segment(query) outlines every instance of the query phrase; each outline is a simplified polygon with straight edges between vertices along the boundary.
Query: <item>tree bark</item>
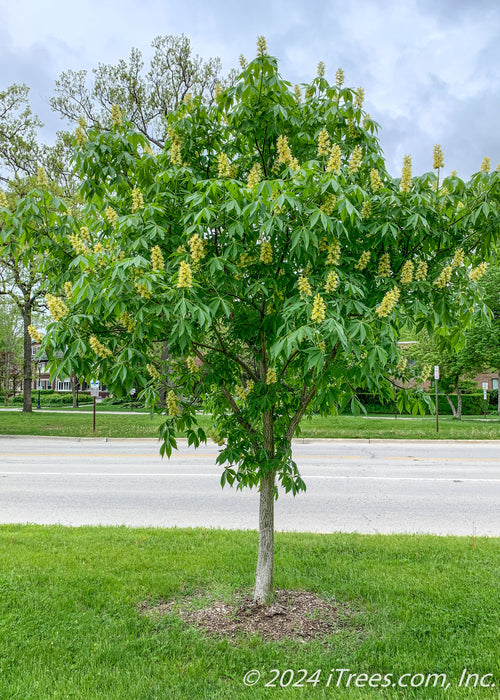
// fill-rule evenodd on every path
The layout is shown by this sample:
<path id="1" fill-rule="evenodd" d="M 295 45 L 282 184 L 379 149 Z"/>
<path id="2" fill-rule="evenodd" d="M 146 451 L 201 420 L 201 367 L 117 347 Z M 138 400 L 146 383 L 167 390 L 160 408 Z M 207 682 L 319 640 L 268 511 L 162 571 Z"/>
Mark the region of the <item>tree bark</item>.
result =
<path id="1" fill-rule="evenodd" d="M 499 415 L 500 413 L 500 369 L 498 372 L 498 380 L 497 399 L 497 409 Z"/>
<path id="2" fill-rule="evenodd" d="M 31 323 L 31 307 L 25 306 L 23 310 L 23 396 L 23 412 L 32 412 L 32 360 L 31 339 L 28 328 Z"/>
<path id="3" fill-rule="evenodd" d="M 272 470 L 264 475 L 260 481 L 259 526 L 258 556 L 254 592 L 254 601 L 263 604 L 270 604 L 274 598 L 273 568 L 274 564 L 274 504 L 276 471 Z M 264 412 L 263 421 L 264 446 L 268 459 L 274 458 L 274 432 L 273 415 L 272 410 Z"/>

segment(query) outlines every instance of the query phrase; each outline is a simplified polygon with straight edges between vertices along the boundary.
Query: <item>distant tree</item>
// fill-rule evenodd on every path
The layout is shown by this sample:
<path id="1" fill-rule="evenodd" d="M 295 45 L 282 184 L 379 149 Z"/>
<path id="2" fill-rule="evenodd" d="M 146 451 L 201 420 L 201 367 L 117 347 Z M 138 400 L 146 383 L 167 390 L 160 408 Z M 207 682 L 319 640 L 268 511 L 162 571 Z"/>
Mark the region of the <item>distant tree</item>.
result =
<path id="1" fill-rule="evenodd" d="M 216 461 L 223 466 L 221 482 L 260 489 L 258 554 L 254 596 L 260 603 L 273 597 L 274 503 L 279 485 L 295 494 L 306 488 L 292 456 L 291 442 L 305 414 L 334 411 L 347 405 L 358 412 L 357 387 L 380 392 L 390 386 L 390 371 L 399 360 L 398 335 L 403 326 L 431 332 L 437 327 L 453 327 L 469 319 L 477 296 L 477 280 L 486 269 L 482 261 L 499 235 L 500 173 L 477 172 L 468 183 L 453 175 L 442 182 L 432 172 L 413 178 L 410 157 L 405 157 L 402 178 L 390 179 L 376 135 L 377 126 L 362 109 L 363 91 L 345 87 L 340 69 L 333 85 L 326 80 L 322 63 L 313 82 L 294 90 L 282 78 L 261 37 L 258 55 L 211 105 L 198 96 L 181 102 L 169 116 L 165 150 L 153 156 L 144 128 L 139 131 L 114 108 L 114 123 L 107 132 L 94 128 L 79 134 L 76 163 L 85 209 L 65 251 L 71 252 L 72 294 L 56 312 L 44 343 L 48 356 L 65 347 L 65 358 L 53 361 L 54 371 L 88 377 L 96 375 L 118 396 L 139 385 L 150 406 L 161 406 L 158 384 L 166 375 L 168 416 L 161 430 L 163 455 L 176 447 L 175 431 L 186 431 L 191 445 L 206 439 L 197 412 L 200 405 L 214 417 L 213 438 L 223 446 Z M 152 351 L 159 341 L 169 352 L 152 362 Z"/>
<path id="2" fill-rule="evenodd" d="M 0 297 L 0 385 L 4 393 L 4 405 L 7 406 L 9 394 L 11 390 L 14 396 L 16 392 L 17 385 L 21 386 L 22 350 L 22 327 L 20 321 L 21 320 L 16 308 L 2 297 Z"/>

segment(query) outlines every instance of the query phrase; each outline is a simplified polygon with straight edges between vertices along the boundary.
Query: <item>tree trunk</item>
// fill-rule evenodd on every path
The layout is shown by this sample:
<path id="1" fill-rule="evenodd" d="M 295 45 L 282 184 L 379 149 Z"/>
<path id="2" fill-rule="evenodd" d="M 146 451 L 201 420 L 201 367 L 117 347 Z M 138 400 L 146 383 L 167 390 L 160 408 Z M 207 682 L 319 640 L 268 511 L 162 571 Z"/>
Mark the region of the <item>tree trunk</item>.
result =
<path id="1" fill-rule="evenodd" d="M 459 385 L 459 377 L 456 377 L 455 384 L 455 389 L 457 397 L 457 411 L 456 418 L 460 420 L 461 420 L 462 414 L 462 392 Z"/>
<path id="2" fill-rule="evenodd" d="M 28 328 L 31 323 L 31 307 L 26 306 L 23 310 L 23 412 L 32 412 L 32 360 L 31 339 Z"/>
<path id="3" fill-rule="evenodd" d="M 274 598 L 273 570 L 274 562 L 274 517 L 275 483 L 276 470 L 272 470 L 260 479 L 259 526 L 259 532 L 258 555 L 254 594 L 254 601 L 263 604 L 270 604 Z M 274 458 L 274 432 L 273 415 L 272 410 L 264 413 L 263 422 L 264 448 L 269 459 Z"/>
<path id="4" fill-rule="evenodd" d="M 448 402 L 451 408 L 452 412 L 454 418 L 457 418 L 457 410 L 451 399 L 449 392 L 445 392 L 445 395 Z"/>
<path id="5" fill-rule="evenodd" d="M 500 369 L 498 372 L 498 380 L 497 399 L 497 409 L 499 415 L 500 413 Z"/>
<path id="6" fill-rule="evenodd" d="M 73 373 L 71 376 L 72 403 L 72 408 L 77 408 L 77 385 L 78 381 L 75 375 Z"/>

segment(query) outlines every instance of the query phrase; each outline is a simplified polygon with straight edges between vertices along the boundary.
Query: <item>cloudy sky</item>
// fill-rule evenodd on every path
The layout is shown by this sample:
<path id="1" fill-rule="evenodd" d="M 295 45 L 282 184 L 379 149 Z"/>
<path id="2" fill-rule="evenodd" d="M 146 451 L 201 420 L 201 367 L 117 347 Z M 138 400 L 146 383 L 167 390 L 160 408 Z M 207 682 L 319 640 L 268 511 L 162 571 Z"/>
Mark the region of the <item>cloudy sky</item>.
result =
<path id="1" fill-rule="evenodd" d="M 29 84 L 34 108 L 46 124 L 46 139 L 61 125 L 48 106 L 56 78 L 65 70 L 91 69 L 99 63 L 113 63 L 128 56 L 132 46 L 141 50 L 146 60 L 152 56 L 151 42 L 157 35 L 184 34 L 190 38 L 194 52 L 205 58 L 220 56 L 225 73 L 238 65 L 238 56 L 254 57 L 257 36 L 266 35 L 269 52 L 278 57 L 282 75 L 294 84 L 315 77 L 318 61 L 326 62 L 326 75 L 333 83 L 338 66 L 345 70 L 347 85 L 365 87 L 365 108 L 382 126 L 380 137 L 392 175 L 399 175 L 404 154 L 411 153 L 415 174 L 432 169 L 432 145 L 441 143 L 445 156 L 445 170 L 457 169 L 463 179 L 478 170 L 485 154 L 491 158 L 494 167 L 500 160 L 500 0 L 250 0 L 80 0 L 76 3 L 69 0 L 0 0 L 0 91 L 15 81 Z"/>

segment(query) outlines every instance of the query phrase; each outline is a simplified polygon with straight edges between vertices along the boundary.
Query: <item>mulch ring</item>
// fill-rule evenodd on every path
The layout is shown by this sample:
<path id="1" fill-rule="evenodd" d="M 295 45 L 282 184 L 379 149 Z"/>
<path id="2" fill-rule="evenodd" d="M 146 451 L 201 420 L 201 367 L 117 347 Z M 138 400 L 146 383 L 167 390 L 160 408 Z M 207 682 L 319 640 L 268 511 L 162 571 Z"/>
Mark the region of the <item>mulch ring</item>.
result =
<path id="1" fill-rule="evenodd" d="M 353 632 L 361 632 L 360 627 L 356 628 L 348 620 L 354 610 L 333 600 L 329 601 L 312 593 L 303 591 L 277 590 L 274 603 L 269 606 L 255 603 L 250 595 L 239 596 L 232 604 L 219 601 L 214 602 L 207 607 L 199 607 L 199 597 L 194 596 L 180 600 L 164 601 L 154 605 L 147 602 L 142 603 L 139 609 L 142 614 L 159 615 L 178 615 L 183 621 L 200 629 L 213 636 L 233 639 L 242 634 L 258 634 L 265 640 L 281 641 L 287 639 L 297 639 L 305 642 L 337 633 L 348 625 Z"/>

